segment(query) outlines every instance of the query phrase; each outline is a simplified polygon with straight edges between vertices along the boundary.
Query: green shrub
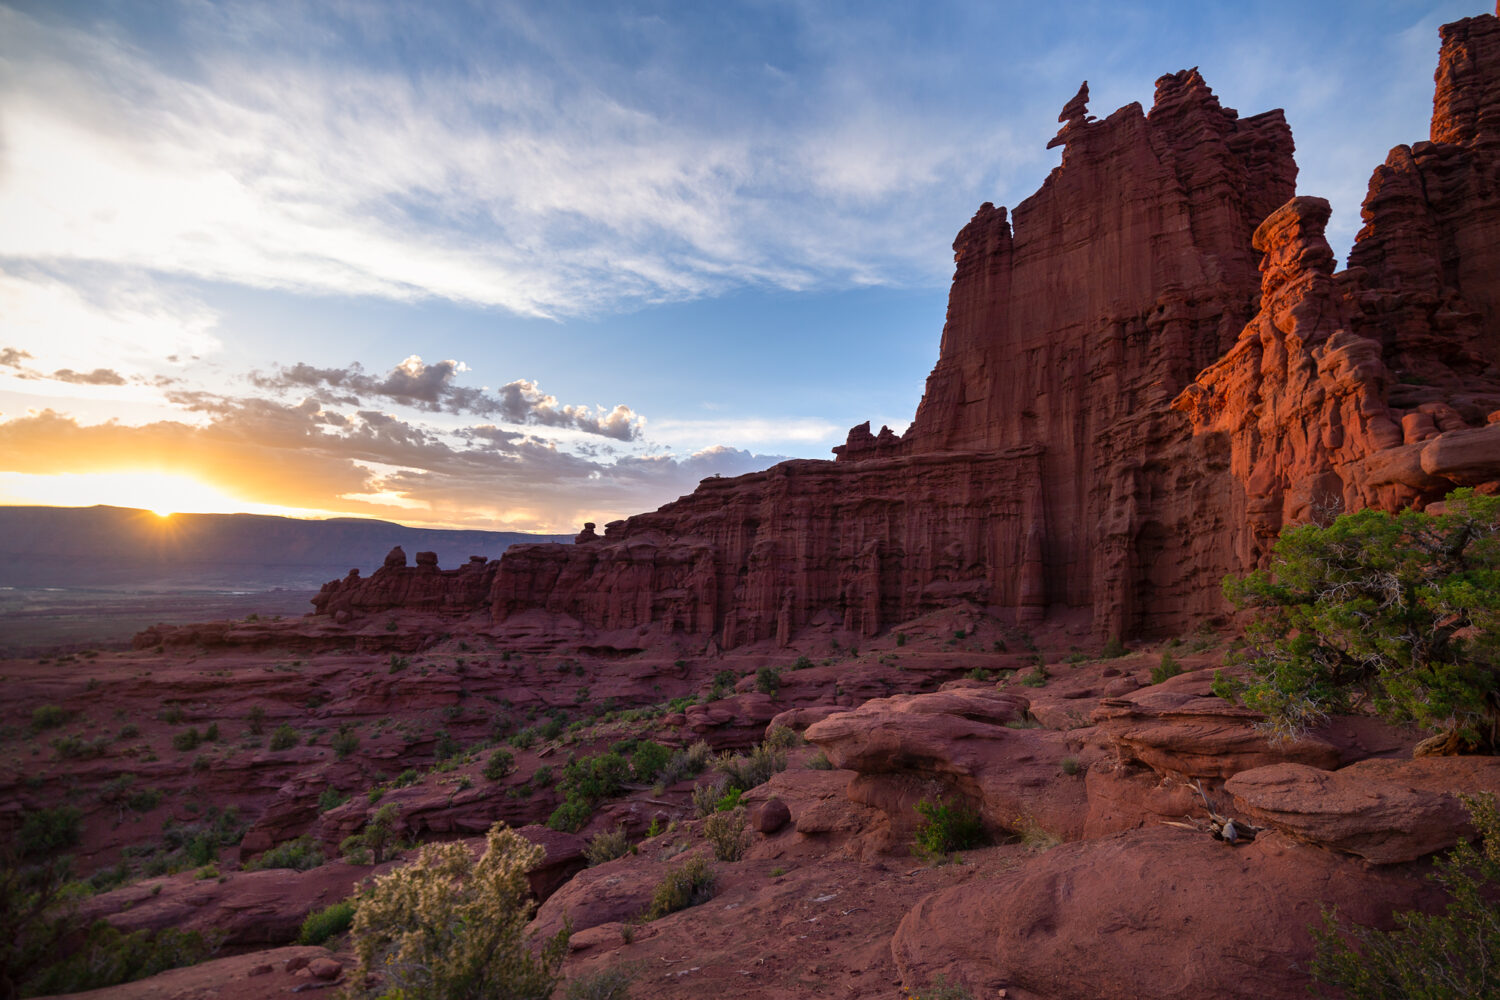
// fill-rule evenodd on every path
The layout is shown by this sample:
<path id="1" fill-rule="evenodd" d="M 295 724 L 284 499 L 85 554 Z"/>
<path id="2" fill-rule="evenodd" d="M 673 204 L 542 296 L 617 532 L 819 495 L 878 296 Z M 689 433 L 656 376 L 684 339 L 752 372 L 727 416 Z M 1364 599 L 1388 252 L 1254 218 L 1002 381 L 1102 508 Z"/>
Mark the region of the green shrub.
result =
<path id="1" fill-rule="evenodd" d="M 652 782 L 669 767 L 674 752 L 669 748 L 653 741 L 642 741 L 636 745 L 630 759 L 631 770 L 637 782 Z"/>
<path id="2" fill-rule="evenodd" d="M 445 761 L 457 756 L 462 752 L 462 747 L 451 735 L 446 729 L 440 729 L 435 736 L 434 756 L 437 761 Z"/>
<path id="3" fill-rule="evenodd" d="M 1125 656 L 1129 651 L 1118 636 L 1111 636 L 1106 642 L 1101 652 L 1101 657 L 1106 659 L 1119 658 Z"/>
<path id="4" fill-rule="evenodd" d="M 490 754 L 483 771 L 484 777 L 489 780 L 498 782 L 513 773 L 516 768 L 514 756 L 511 752 L 503 749 L 496 749 Z"/>
<path id="5" fill-rule="evenodd" d="M 53 738 L 51 745 L 60 759 L 93 759 L 101 756 L 108 751 L 108 738 L 100 737 L 91 741 L 75 734 Z"/>
<path id="6" fill-rule="evenodd" d="M 313 946 L 322 945 L 330 939 L 347 931 L 352 926 L 355 910 L 354 900 L 345 900 L 308 914 L 302 925 L 298 940 L 299 944 Z"/>
<path id="7" fill-rule="evenodd" d="M 33 729 L 39 732 L 44 730 L 58 727 L 64 724 L 71 717 L 71 713 L 57 705 L 48 704 L 37 707 L 32 711 L 31 724 Z"/>
<path id="8" fill-rule="evenodd" d="M 1071 776 L 1078 774 L 1080 770 L 1080 764 L 1076 757 L 1066 757 L 1061 762 L 1061 768 L 1064 774 Z"/>
<path id="9" fill-rule="evenodd" d="M 393 786 L 397 788 L 401 788 L 411 786 L 421 780 L 421 773 L 414 769 L 406 769 L 398 775 L 392 782 Z"/>
<path id="10" fill-rule="evenodd" d="M 598 803 L 620 791 L 631 773 L 631 764 L 619 753 L 612 750 L 607 753 L 570 760 L 565 766 L 559 788 L 566 800 L 549 816 L 548 825 L 553 829 L 575 832 L 587 823 Z"/>
<path id="11" fill-rule="evenodd" d="M 247 719 L 250 733 L 254 735 L 261 735 L 263 732 L 265 719 L 267 714 L 264 707 L 258 704 L 251 707 L 248 714 Z"/>
<path id="12" fill-rule="evenodd" d="M 180 723 L 185 717 L 184 711 L 180 705 L 173 704 L 169 704 L 159 712 L 158 717 L 160 720 L 173 725 Z"/>
<path id="13" fill-rule="evenodd" d="M 351 980 L 360 984 L 369 975 L 382 976 L 385 995 L 411 1000 L 449 1000 L 453 998 L 542 998 L 550 996 L 559 979 L 557 972 L 567 953 L 568 927 L 535 948 L 525 929 L 534 908 L 526 873 L 542 859 L 543 850 L 498 822 L 488 833 L 486 852 L 477 863 L 464 843 L 427 844 L 416 861 L 377 879 L 369 893 L 357 902 L 350 938 L 359 961 Z"/>
<path id="14" fill-rule="evenodd" d="M 397 840 L 397 827 L 400 821 L 399 813 L 394 803 L 388 803 L 379 808 L 368 821 L 363 831 L 355 837 L 347 838 L 341 848 L 345 847 L 352 840 L 356 840 L 357 846 L 362 850 L 368 852 L 374 863 L 379 864 L 386 859 L 387 853 Z"/>
<path id="15" fill-rule="evenodd" d="M 693 855 L 678 866 L 670 868 L 654 889 L 651 901 L 644 914 L 646 920 L 650 921 L 698 904 L 712 897 L 716 878 L 712 869 L 701 855 Z"/>
<path id="16" fill-rule="evenodd" d="M 139 727 L 134 724 L 127 723 L 126 725 L 122 726 L 117 735 L 117 739 L 122 740 L 135 738 L 139 736 Z"/>
<path id="17" fill-rule="evenodd" d="M 611 831 L 601 832 L 592 837 L 584 849 L 584 856 L 590 866 L 598 865 L 623 856 L 629 852 L 630 845 L 625 826 L 621 825 Z"/>
<path id="18" fill-rule="evenodd" d="M 338 759 L 343 759 L 357 750 L 360 744 L 360 738 L 349 723 L 341 723 L 337 734 L 332 737 L 330 744 Z"/>
<path id="19" fill-rule="evenodd" d="M 960 801 L 934 801 L 924 798 L 914 807 L 920 818 L 914 836 L 913 851 L 927 860 L 941 859 L 956 851 L 968 849 L 984 842 L 983 826 L 977 811 Z"/>
<path id="20" fill-rule="evenodd" d="M 290 724 L 282 723 L 272 734 L 269 744 L 269 750 L 278 751 L 292 748 L 298 745 L 299 741 L 298 733 Z"/>
<path id="21" fill-rule="evenodd" d="M 725 669 L 717 672 L 713 678 L 708 700 L 718 700 L 723 698 L 732 691 L 739 678 L 738 674 L 731 670 Z"/>
<path id="22" fill-rule="evenodd" d="M 773 725 L 768 729 L 762 742 L 763 745 L 774 750 L 785 750 L 798 745 L 802 742 L 802 738 L 792 728 L 782 725 Z"/>
<path id="23" fill-rule="evenodd" d="M 907 641 L 907 635 L 903 631 L 896 634 L 895 643 L 897 647 L 904 647 Z"/>
<path id="24" fill-rule="evenodd" d="M 592 802 L 576 799 L 569 799 L 558 805 L 549 816 L 546 824 L 552 829 L 567 832 L 575 832 L 583 828 L 593 816 L 595 806 Z"/>
<path id="25" fill-rule="evenodd" d="M 565 1000 L 629 1000 L 629 988 L 640 972 L 634 966 L 618 965 L 607 969 L 580 976 L 569 982 L 564 993 Z"/>
<path id="26" fill-rule="evenodd" d="M 787 754 L 785 749 L 771 746 L 764 742 L 751 749 L 747 756 L 734 755 L 726 751 L 715 758 L 714 766 L 726 776 L 729 786 L 747 791 L 764 783 L 775 774 L 785 770 L 787 766 Z"/>
<path id="27" fill-rule="evenodd" d="M 1183 668 L 1174 657 L 1170 651 L 1163 651 L 1159 665 L 1152 668 L 1150 675 L 1151 684 L 1161 684 L 1168 679 L 1183 673 Z"/>
<path id="28" fill-rule="evenodd" d="M 712 848 L 716 859 L 725 862 L 736 862 L 742 858 L 747 847 L 746 838 L 747 815 L 744 807 L 737 805 L 729 811 L 719 811 L 705 818 L 703 822 L 704 834 Z"/>
<path id="29" fill-rule="evenodd" d="M 1269 570 L 1224 580 L 1225 594 L 1239 607 L 1253 609 L 1257 618 L 1247 630 L 1245 646 L 1232 659 L 1248 666 L 1254 678 L 1246 684 L 1216 676 L 1215 693 L 1235 697 L 1266 716 L 1272 730 L 1293 737 L 1330 715 L 1367 703 L 1388 719 L 1440 731 L 1449 749 L 1494 747 L 1500 736 L 1500 597 L 1500 496 L 1483 496 L 1464 488 L 1449 495 L 1445 514 L 1406 510 L 1394 515 L 1371 509 L 1341 516 L 1326 527 L 1309 524 L 1285 530 L 1276 544 Z"/>
<path id="30" fill-rule="evenodd" d="M 974 995 L 959 982 L 951 982 L 944 976 L 940 974 L 935 976 L 927 988 L 920 991 L 920 997 L 924 1000 L 974 1000 Z"/>
<path id="31" fill-rule="evenodd" d="M 53 808 L 46 808 L 24 812 L 19 836 L 22 857 L 33 858 L 46 856 L 77 844 L 81 836 L 82 812 L 72 805 Z"/>
<path id="32" fill-rule="evenodd" d="M 254 861 L 245 866 L 246 870 L 289 869 L 304 871 L 317 867 L 325 862 L 320 847 L 309 837 L 304 836 L 276 846 L 267 851 Z"/>
<path id="33" fill-rule="evenodd" d="M 726 781 L 722 776 L 715 780 L 696 784 L 693 789 L 691 799 L 695 816 L 701 818 L 712 814 L 717 811 L 718 802 L 723 798 Z"/>
<path id="34" fill-rule="evenodd" d="M 85 940 L 66 958 L 42 970 L 23 985 L 20 995 L 35 996 L 98 990 L 149 977 L 170 969 L 198 963 L 209 957 L 216 949 L 215 943 L 198 932 L 182 932 L 167 928 L 152 935 L 143 930 L 125 934 L 101 920 L 88 930 Z"/>
<path id="35" fill-rule="evenodd" d="M 1050 677 L 1050 675 L 1043 664 L 1038 663 L 1034 668 L 1032 672 L 1028 674 L 1021 679 L 1021 683 L 1026 686 L 1037 687 L 1042 687 L 1046 685 Z"/>
<path id="36" fill-rule="evenodd" d="M 780 683 L 780 673 L 774 668 L 768 666 L 759 668 L 756 675 L 756 690 L 761 693 L 769 695 L 774 698 L 779 691 Z"/>
<path id="37" fill-rule="evenodd" d="M 320 814 L 334 809 L 348 801 L 349 796 L 334 787 L 330 786 L 323 789 L 318 799 L 318 809 Z"/>
<path id="38" fill-rule="evenodd" d="M 389 660 L 388 674 L 394 674 L 406 669 L 409 665 L 409 659 L 392 653 Z"/>
<path id="39" fill-rule="evenodd" d="M 711 750 L 705 741 L 700 740 L 687 747 L 676 751 L 672 754 L 664 768 L 656 776 L 657 783 L 664 788 L 701 772 L 711 758 Z"/>
<path id="40" fill-rule="evenodd" d="M 819 750 L 818 752 L 808 759 L 805 766 L 810 769 L 819 770 L 833 770 L 834 766 L 824 751 Z"/>
<path id="41" fill-rule="evenodd" d="M 1494 794 L 1462 798 L 1483 841 L 1479 850 L 1464 840 L 1437 863 L 1432 877 L 1452 899 L 1443 913 L 1429 914 L 1411 911 L 1395 915 L 1396 928 L 1386 933 L 1369 927 L 1342 925 L 1335 910 L 1324 910 L 1322 928 L 1313 928 L 1318 950 L 1310 969 L 1317 981 L 1344 989 L 1345 995 L 1366 1000 L 1441 1000 L 1500 996 L 1500 909 L 1495 902 L 1500 885 L 1500 816 Z"/>

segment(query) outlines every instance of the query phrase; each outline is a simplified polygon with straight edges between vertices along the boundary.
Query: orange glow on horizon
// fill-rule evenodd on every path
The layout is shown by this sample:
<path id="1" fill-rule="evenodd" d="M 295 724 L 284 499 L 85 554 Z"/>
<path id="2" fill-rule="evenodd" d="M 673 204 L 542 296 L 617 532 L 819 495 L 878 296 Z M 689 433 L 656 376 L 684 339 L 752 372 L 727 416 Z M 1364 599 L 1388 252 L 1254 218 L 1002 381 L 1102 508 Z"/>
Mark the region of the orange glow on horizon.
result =
<path id="1" fill-rule="evenodd" d="M 216 485 L 183 474 L 143 471 L 43 475 L 0 473 L 0 504 L 78 507 L 104 505 L 148 510 L 164 520 L 176 513 L 256 513 L 297 517 L 337 515 L 335 511 L 310 511 L 270 504 L 245 502 Z"/>

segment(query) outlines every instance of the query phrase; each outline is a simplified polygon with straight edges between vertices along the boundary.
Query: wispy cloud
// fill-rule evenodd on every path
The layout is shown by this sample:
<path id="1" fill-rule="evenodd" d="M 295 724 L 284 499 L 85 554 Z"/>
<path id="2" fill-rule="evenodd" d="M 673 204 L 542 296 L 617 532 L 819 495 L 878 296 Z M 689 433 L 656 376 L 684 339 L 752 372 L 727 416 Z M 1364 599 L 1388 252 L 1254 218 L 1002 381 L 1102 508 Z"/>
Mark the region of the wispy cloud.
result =
<path id="1" fill-rule="evenodd" d="M 956 116 L 892 107 L 871 91 L 798 93 L 784 105 L 828 109 L 787 120 L 771 109 L 722 93 L 729 115 L 673 112 L 660 91 L 695 89 L 691 78 L 667 79 L 636 93 L 615 77 L 575 78 L 557 68 L 595 58 L 593 51 L 550 52 L 556 41 L 516 43 L 510 59 L 485 56 L 461 40 L 452 62 L 409 73 L 286 51 L 275 39 L 352 28 L 320 22 L 304 8 L 278 5 L 272 18 L 233 4 L 196 9 L 195 60 L 171 64 L 102 29 L 45 26 L 17 11 L 0 8 L 0 122 L 8 157 L 0 189 L 0 256 L 121 262 L 165 272 L 272 288 L 410 299 L 431 296 L 539 315 L 559 315 L 700 296 L 747 282 L 791 288 L 944 278 L 947 268 L 944 190 L 1012 155 L 1003 132 L 975 141 Z M 365 32 L 402 15 L 354 6 Z M 525 37 L 526 15 L 496 13 L 507 37 Z"/>

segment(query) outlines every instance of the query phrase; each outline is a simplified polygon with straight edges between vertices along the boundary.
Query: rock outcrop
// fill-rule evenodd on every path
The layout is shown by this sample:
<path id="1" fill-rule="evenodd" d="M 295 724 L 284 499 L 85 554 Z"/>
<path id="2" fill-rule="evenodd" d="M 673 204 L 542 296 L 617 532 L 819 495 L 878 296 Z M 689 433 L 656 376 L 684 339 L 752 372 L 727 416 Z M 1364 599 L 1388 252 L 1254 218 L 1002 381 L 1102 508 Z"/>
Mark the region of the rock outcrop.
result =
<path id="1" fill-rule="evenodd" d="M 386 555 L 383 565 L 368 578 L 362 578 L 358 569 L 351 569 L 345 579 L 326 582 L 312 601 L 316 613 L 347 619 L 351 614 L 376 612 L 397 608 L 431 611 L 470 612 L 487 606 L 499 564 L 482 556 L 473 556 L 457 570 L 440 570 L 435 552 L 417 552 L 416 566 L 408 566 L 405 553 L 398 545 Z"/>
<path id="2" fill-rule="evenodd" d="M 1374 174 L 1350 268 L 1340 273 L 1322 232 L 1330 210 L 1321 198 L 1296 198 L 1292 136 L 1279 110 L 1244 118 L 1221 104 L 1195 69 L 1161 77 L 1150 113 L 1133 103 L 1098 122 L 1088 114 L 1086 83 L 1061 113 L 1062 164 L 1013 213 L 986 203 L 960 233 L 941 353 L 911 427 L 902 435 L 856 426 L 832 463 L 800 460 L 736 479 L 711 480 L 672 505 L 579 535 L 577 546 L 516 546 L 503 555 L 490 600 L 497 623 L 542 610 L 567 634 L 620 629 L 695 636 L 709 649 L 778 638 L 821 623 L 868 636 L 940 605 L 962 601 L 1004 611 L 1024 625 L 1062 608 L 1087 612 L 1098 635 L 1168 635 L 1223 609 L 1218 579 L 1263 563 L 1281 527 L 1349 508 L 1428 504 L 1459 484 L 1500 491 L 1500 21 L 1486 14 L 1445 27 L 1431 141 L 1398 148 Z"/>
<path id="3" fill-rule="evenodd" d="M 1059 847 L 1007 876 L 967 883 L 927 897 L 906 915 L 890 946 L 905 981 L 929 981 L 937 973 L 955 974 L 979 995 L 994 996 L 997 989 L 1058 1000 L 1124 1000 L 1212 996 L 1245 1000 L 1306 995 L 1306 963 L 1322 907 L 1336 904 L 1344 918 L 1367 924 L 1384 924 L 1390 911 L 1430 900 L 1432 893 L 1410 874 L 1369 872 L 1357 861 L 1268 834 L 1239 849 L 1182 830 L 1156 827 Z"/>

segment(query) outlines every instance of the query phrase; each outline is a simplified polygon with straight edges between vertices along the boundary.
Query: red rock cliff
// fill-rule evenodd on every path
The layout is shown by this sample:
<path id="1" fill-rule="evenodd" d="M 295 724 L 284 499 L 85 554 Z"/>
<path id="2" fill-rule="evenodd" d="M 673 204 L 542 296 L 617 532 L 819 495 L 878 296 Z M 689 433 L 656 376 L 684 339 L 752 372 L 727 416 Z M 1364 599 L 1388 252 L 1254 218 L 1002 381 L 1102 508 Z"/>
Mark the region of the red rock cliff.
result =
<path id="1" fill-rule="evenodd" d="M 1087 115 L 1087 85 L 1060 115 L 1063 162 L 1014 213 L 985 204 L 954 242 L 956 266 L 941 351 L 913 424 L 903 436 L 856 427 L 834 462 L 792 461 L 752 476 L 706 482 L 692 495 L 571 546 L 515 546 L 503 556 L 491 598 L 499 622 L 541 610 L 584 629 L 678 630 L 730 647 L 828 620 L 867 634 L 960 597 L 1034 621 L 1052 607 L 1089 609 L 1099 634 L 1168 633 L 1220 608 L 1218 578 L 1261 561 L 1280 526 L 1330 508 L 1430 502 L 1459 482 L 1500 489 L 1499 409 L 1500 182 L 1495 151 L 1500 120 L 1500 29 L 1485 15 L 1444 27 L 1432 142 L 1398 148 L 1374 176 L 1350 270 L 1337 274 L 1323 231 L 1327 202 L 1293 196 L 1292 136 L 1278 110 L 1244 119 L 1222 106 L 1194 69 L 1161 78 L 1150 114 L 1133 104 L 1098 122 Z"/>

